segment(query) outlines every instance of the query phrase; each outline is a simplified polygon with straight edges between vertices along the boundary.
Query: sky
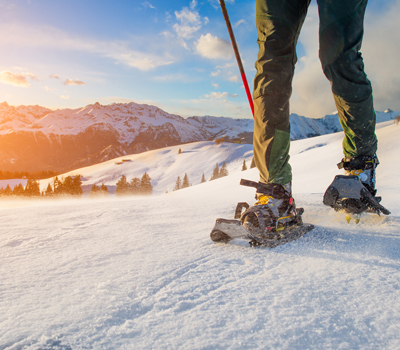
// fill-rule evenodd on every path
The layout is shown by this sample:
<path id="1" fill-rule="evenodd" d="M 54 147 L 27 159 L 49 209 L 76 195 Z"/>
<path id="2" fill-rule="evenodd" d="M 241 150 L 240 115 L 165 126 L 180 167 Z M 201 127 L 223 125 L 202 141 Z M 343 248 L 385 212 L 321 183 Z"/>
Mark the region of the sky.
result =
<path id="1" fill-rule="evenodd" d="M 0 0 L 0 97 L 0 103 L 4 101 L 11 105 L 39 105 L 53 109 L 64 108 L 78 108 L 97 102 L 103 104 L 135 102 L 155 105 L 168 112 L 186 117 L 209 115 L 251 119 L 251 112 L 233 53 L 225 23 L 217 0 L 107 0 Z M 366 72 L 373 85 L 375 108 L 380 111 L 387 109 L 400 110 L 400 73 L 398 69 L 400 20 L 400 0 L 370 0 L 365 19 L 365 33 L 362 51 Z M 297 49 L 299 59 L 293 83 L 291 112 L 313 118 L 320 118 L 335 111 L 329 83 L 323 74 L 318 57 L 318 19 L 316 2 L 312 1 L 302 30 Z M 258 51 L 254 0 L 225 0 L 251 90 L 255 71 L 254 64 Z"/>

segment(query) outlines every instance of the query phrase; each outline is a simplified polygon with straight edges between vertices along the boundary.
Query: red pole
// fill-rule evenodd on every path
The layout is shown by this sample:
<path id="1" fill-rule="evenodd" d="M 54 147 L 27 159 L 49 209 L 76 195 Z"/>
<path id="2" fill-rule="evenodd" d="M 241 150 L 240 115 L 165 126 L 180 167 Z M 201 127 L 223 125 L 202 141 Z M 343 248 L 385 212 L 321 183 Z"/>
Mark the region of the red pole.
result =
<path id="1" fill-rule="evenodd" d="M 244 69 L 242 63 L 237 45 L 231 25 L 230 21 L 225 4 L 225 0 L 219 0 L 223 14 L 227 27 L 232 44 L 235 55 L 239 68 L 242 79 L 250 106 L 254 119 L 254 108 L 252 96 L 249 87 L 246 77 Z"/>

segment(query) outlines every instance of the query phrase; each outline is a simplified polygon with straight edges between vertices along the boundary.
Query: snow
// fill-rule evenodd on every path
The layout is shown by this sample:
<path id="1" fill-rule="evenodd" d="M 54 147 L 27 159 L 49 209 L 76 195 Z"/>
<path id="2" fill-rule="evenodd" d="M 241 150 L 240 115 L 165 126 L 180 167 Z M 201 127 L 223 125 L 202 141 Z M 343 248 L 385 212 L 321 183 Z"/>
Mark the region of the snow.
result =
<path id="1" fill-rule="evenodd" d="M 232 218 L 237 201 L 253 202 L 253 189 L 237 185 L 241 177 L 257 180 L 257 169 L 241 172 L 239 167 L 231 167 L 230 176 L 174 192 L 146 197 L 38 201 L 22 200 L 1 200 L 0 205 L 1 226 L 0 231 L 0 349 L 294 349 L 400 349 L 400 211 L 398 207 L 399 191 L 397 166 L 399 162 L 398 137 L 400 127 L 390 122 L 377 128 L 380 165 L 377 170 L 378 194 L 383 196 L 382 204 L 392 211 L 392 215 L 364 217 L 359 225 L 346 223 L 343 217 L 322 204 L 322 194 L 338 172 L 335 164 L 340 161 L 342 133 L 291 142 L 291 161 L 294 175 L 293 188 L 297 205 L 305 208 L 304 221 L 314 223 L 316 228 L 297 241 L 273 249 L 251 248 L 243 241 L 234 241 L 229 244 L 215 244 L 208 237 L 217 217 Z M 188 159 L 175 164 L 174 175 L 185 173 L 189 162 L 193 168 L 196 161 Z M 216 145 L 197 144 L 201 153 L 211 147 L 216 155 L 227 150 Z M 157 151 L 150 156 L 158 163 Z M 197 171 L 201 176 L 203 169 L 199 163 Z"/>
<path id="2" fill-rule="evenodd" d="M 82 187 L 87 194 L 94 184 L 100 185 L 103 183 L 109 188 L 110 192 L 114 192 L 118 180 L 124 175 L 127 177 L 128 181 L 135 177 L 141 178 L 144 173 L 148 172 L 152 180 L 153 192 L 157 194 L 173 191 L 178 175 L 182 180 L 186 172 L 191 185 L 196 185 L 201 183 L 202 174 L 204 173 L 207 181 L 210 178 L 217 162 L 220 168 L 225 160 L 229 172 L 241 169 L 244 159 L 250 168 L 253 153 L 251 145 L 245 144 L 241 144 L 223 143 L 217 146 L 215 142 L 197 142 L 193 143 L 170 147 L 133 155 L 127 155 L 105 162 L 73 171 L 60 175 L 60 178 L 79 174 L 82 175 Z M 49 183 L 53 184 L 53 179 L 41 180 L 40 185 L 42 191 L 46 189 Z"/>

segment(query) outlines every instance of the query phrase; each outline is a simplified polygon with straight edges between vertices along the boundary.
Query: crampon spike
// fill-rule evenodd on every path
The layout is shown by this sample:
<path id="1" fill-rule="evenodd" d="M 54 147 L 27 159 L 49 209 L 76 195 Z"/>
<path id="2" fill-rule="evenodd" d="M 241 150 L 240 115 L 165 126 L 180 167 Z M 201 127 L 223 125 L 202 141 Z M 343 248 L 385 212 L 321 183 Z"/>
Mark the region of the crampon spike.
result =
<path id="1" fill-rule="evenodd" d="M 346 220 L 348 224 L 349 224 L 352 218 L 350 216 L 346 215 Z"/>

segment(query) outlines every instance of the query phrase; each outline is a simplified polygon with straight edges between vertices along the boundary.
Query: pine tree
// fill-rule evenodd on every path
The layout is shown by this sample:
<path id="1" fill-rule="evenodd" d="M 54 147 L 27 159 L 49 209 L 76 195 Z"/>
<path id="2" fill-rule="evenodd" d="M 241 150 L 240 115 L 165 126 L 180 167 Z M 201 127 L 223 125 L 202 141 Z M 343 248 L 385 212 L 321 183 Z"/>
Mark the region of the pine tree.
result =
<path id="1" fill-rule="evenodd" d="M 219 177 L 221 177 L 228 176 L 229 174 L 226 163 L 224 161 L 222 165 L 222 166 L 219 172 Z"/>
<path id="2" fill-rule="evenodd" d="M 188 173 L 185 173 L 182 183 L 182 188 L 186 188 L 190 186 L 189 180 L 187 174 Z"/>
<path id="3" fill-rule="evenodd" d="M 8 196 L 12 195 L 13 192 L 8 183 L 7 186 L 5 190 L 3 191 L 3 195 Z"/>
<path id="4" fill-rule="evenodd" d="M 96 184 L 92 184 L 94 185 L 92 186 L 90 191 L 89 194 L 91 197 L 96 196 L 99 194 L 100 190 L 100 189 Z"/>
<path id="5" fill-rule="evenodd" d="M 73 177 L 72 182 L 72 187 L 71 192 L 72 195 L 76 195 L 78 196 L 83 194 L 83 191 L 81 187 L 82 183 L 81 179 L 81 175 L 77 175 Z"/>
<path id="6" fill-rule="evenodd" d="M 22 184 L 21 183 L 17 185 L 16 185 L 13 190 L 12 193 L 13 195 L 20 196 L 24 196 L 25 190 Z"/>
<path id="7" fill-rule="evenodd" d="M 52 196 L 54 193 L 50 183 L 49 183 L 46 190 L 44 194 L 46 196 Z"/>
<path id="8" fill-rule="evenodd" d="M 242 172 L 243 171 L 247 170 L 247 168 L 245 160 L 243 160 L 242 170 L 241 168 Z"/>
<path id="9" fill-rule="evenodd" d="M 27 183 L 25 188 L 24 195 L 29 197 L 36 196 L 40 196 L 40 188 L 38 182 L 32 179 L 28 179 Z"/>
<path id="10" fill-rule="evenodd" d="M 153 186 L 151 184 L 151 179 L 149 175 L 145 172 L 141 179 L 140 188 L 140 193 L 145 195 L 149 195 L 152 194 L 153 190 Z"/>
<path id="11" fill-rule="evenodd" d="M 106 185 L 105 186 L 103 182 L 100 188 L 100 192 L 101 191 L 103 195 L 109 194 L 109 191 Z"/>
<path id="12" fill-rule="evenodd" d="M 141 180 L 137 177 L 136 177 L 132 179 L 130 183 L 130 193 L 136 195 L 140 193 L 141 191 Z"/>
<path id="13" fill-rule="evenodd" d="M 250 169 L 257 167 L 256 166 L 254 157 L 253 156 L 252 161 L 250 167 Z"/>
<path id="14" fill-rule="evenodd" d="M 181 154 L 182 152 L 181 148 L 179 148 L 178 154 Z"/>
<path id="15" fill-rule="evenodd" d="M 58 179 L 57 175 L 54 179 L 53 183 L 54 193 L 56 195 L 60 195 L 64 192 L 63 185 L 63 181 Z"/>
<path id="16" fill-rule="evenodd" d="M 206 182 L 205 175 L 203 172 L 202 176 L 201 183 L 205 183 Z"/>
<path id="17" fill-rule="evenodd" d="M 73 179 L 71 176 L 67 176 L 64 180 L 63 182 L 61 194 L 67 195 L 65 194 L 71 195 L 73 192 Z"/>
<path id="18" fill-rule="evenodd" d="M 213 171 L 212 175 L 210 179 L 210 181 L 217 179 L 220 177 L 220 172 L 219 167 L 217 162 L 216 165 L 216 166 Z"/>
<path id="19" fill-rule="evenodd" d="M 177 180 L 175 184 L 175 186 L 173 190 L 174 191 L 178 190 L 182 188 L 182 185 L 180 177 L 178 176 Z"/>
<path id="20" fill-rule="evenodd" d="M 125 175 L 122 175 L 121 179 L 116 183 L 116 192 L 115 190 L 116 195 L 125 195 L 129 194 L 129 187 L 130 187 L 128 183 Z"/>

